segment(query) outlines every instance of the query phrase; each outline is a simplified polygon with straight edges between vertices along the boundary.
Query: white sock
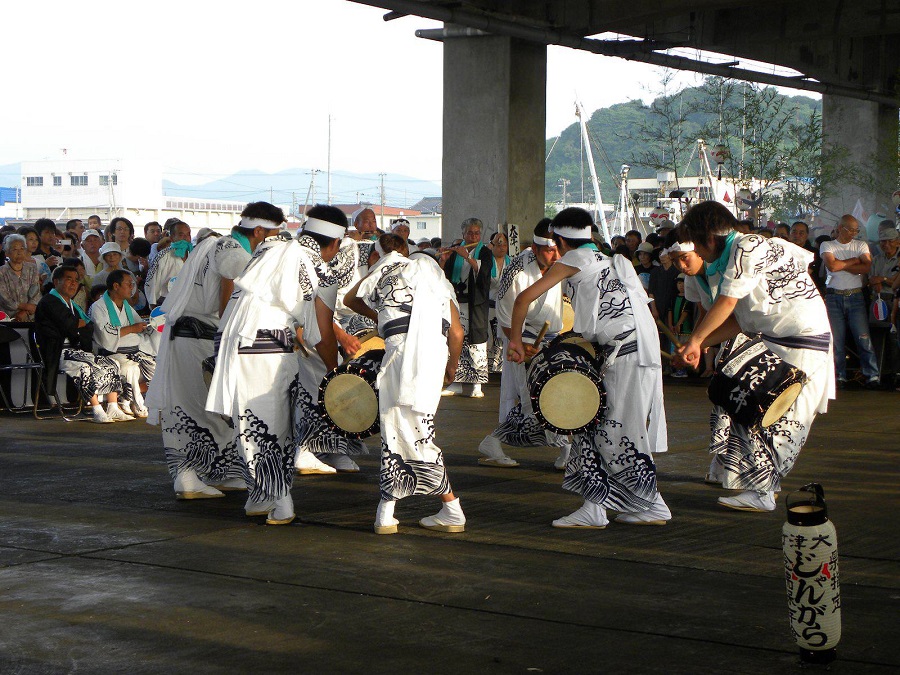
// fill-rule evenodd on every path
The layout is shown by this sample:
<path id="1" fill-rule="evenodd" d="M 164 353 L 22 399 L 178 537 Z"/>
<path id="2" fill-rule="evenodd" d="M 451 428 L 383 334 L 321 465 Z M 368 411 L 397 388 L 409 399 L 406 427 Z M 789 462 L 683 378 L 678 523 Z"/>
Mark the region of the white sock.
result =
<path id="1" fill-rule="evenodd" d="M 118 402 L 114 401 L 112 401 L 107 403 L 107 413 L 111 412 L 115 410 L 119 410 Z"/>
<path id="2" fill-rule="evenodd" d="M 376 515 L 376 525 L 379 526 L 395 525 L 399 523 L 393 516 L 396 500 L 381 500 L 377 508 Z"/>
<path id="3" fill-rule="evenodd" d="M 95 414 L 104 412 L 102 405 L 98 403 L 92 406 L 92 412 Z"/>
<path id="4" fill-rule="evenodd" d="M 465 517 L 461 507 L 459 498 L 455 498 L 454 500 L 442 503 L 441 516 L 442 521 L 446 519 L 449 521 L 444 524 L 465 524 Z"/>

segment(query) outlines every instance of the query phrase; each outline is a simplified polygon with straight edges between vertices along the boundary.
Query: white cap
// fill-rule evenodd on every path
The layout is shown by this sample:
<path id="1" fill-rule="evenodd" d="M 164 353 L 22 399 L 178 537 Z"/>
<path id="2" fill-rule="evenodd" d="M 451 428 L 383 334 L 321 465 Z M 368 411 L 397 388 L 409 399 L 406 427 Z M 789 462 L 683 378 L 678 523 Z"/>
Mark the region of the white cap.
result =
<path id="1" fill-rule="evenodd" d="M 95 229 L 86 229 L 83 233 L 81 237 L 82 242 L 86 241 L 87 238 L 91 236 L 95 236 L 102 239 L 101 234 Z"/>
<path id="2" fill-rule="evenodd" d="M 108 253 L 113 252 L 119 253 L 120 255 L 123 254 L 122 250 L 118 243 L 114 242 L 106 242 L 100 247 L 99 253 L 101 257 Z"/>

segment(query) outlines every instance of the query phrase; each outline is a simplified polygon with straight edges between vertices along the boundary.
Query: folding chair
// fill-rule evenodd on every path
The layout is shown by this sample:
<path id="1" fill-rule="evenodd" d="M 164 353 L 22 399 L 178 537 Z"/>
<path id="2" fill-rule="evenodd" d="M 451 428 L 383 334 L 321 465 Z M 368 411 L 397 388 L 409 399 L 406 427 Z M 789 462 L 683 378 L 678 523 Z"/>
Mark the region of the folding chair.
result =
<path id="1" fill-rule="evenodd" d="M 43 364 L 43 375 L 42 390 L 53 408 L 55 407 L 64 421 L 78 421 L 84 406 L 80 391 L 78 392 L 74 401 L 69 400 L 68 396 L 65 397 L 65 404 L 59 394 L 59 364 L 57 363 Z M 36 332 L 32 331 L 31 338 L 39 358 L 41 353 L 38 343 Z M 42 417 L 37 414 L 38 410 L 36 405 L 35 414 L 36 419 L 51 419 L 48 417 Z M 68 382 L 68 377 L 63 381 Z"/>
<path id="2" fill-rule="evenodd" d="M 0 372 L 6 373 L 10 375 L 9 385 L 10 389 L 8 397 L 4 386 L 0 386 L 0 397 L 6 410 L 16 413 L 32 411 L 35 417 L 39 420 L 38 410 L 40 395 L 43 390 L 43 365 L 39 358 L 35 359 L 32 350 L 22 334 L 12 327 L 0 322 L 0 345 L 5 345 L 8 350 L 10 363 L 0 363 Z M 23 374 L 23 384 L 22 405 L 13 404 L 13 383 L 11 375 L 16 372 Z M 29 404 L 29 382 L 35 383 L 32 392 L 33 405 Z"/>

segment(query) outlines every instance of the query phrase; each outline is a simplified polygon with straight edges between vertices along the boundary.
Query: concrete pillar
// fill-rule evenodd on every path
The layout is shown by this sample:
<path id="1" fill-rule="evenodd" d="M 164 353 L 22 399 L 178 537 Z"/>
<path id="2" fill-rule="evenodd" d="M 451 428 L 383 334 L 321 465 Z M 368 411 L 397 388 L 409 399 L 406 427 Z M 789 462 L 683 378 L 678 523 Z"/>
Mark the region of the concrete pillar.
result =
<path id="1" fill-rule="evenodd" d="M 546 119 L 546 46 L 502 36 L 446 37 L 443 44 L 444 73 L 443 160 L 443 236 L 446 241 L 460 236 L 460 224 L 468 217 L 478 217 L 483 221 L 487 232 L 495 232 L 498 224 L 513 223 L 519 226 L 521 239 L 530 239 L 534 226 L 543 217 Z"/>
<path id="2" fill-rule="evenodd" d="M 898 188 L 898 108 L 872 102 L 824 94 L 822 119 L 823 133 L 823 147 L 834 147 L 844 166 L 852 167 L 857 175 L 854 179 L 828 184 L 825 178 L 822 183 L 831 191 L 822 202 L 822 219 L 827 225 L 846 213 L 852 213 L 858 199 L 869 216 L 876 212 L 892 215 L 894 209 L 891 199 L 892 192 Z"/>

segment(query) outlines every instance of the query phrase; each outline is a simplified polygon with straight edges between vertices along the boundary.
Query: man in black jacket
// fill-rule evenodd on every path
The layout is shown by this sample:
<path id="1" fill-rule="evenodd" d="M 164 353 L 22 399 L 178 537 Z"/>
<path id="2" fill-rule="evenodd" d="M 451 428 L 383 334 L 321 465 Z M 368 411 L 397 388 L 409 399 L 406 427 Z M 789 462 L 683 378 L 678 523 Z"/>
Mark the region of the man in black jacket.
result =
<path id="1" fill-rule="evenodd" d="M 54 288 L 38 302 L 35 314 L 35 331 L 42 359 L 51 374 L 57 370 L 50 365 L 59 363 L 59 369 L 74 380 L 84 399 L 91 406 L 94 423 L 106 423 L 133 420 L 131 416 L 123 412 L 118 405 L 118 397 L 123 389 L 118 367 L 112 359 L 91 354 L 91 338 L 93 330 L 89 318 L 73 299 L 79 288 L 78 272 L 74 267 L 59 266 L 54 270 L 51 278 Z M 99 402 L 101 394 L 107 397 L 107 410 L 103 409 Z M 56 382 L 49 382 L 52 389 Z"/>

